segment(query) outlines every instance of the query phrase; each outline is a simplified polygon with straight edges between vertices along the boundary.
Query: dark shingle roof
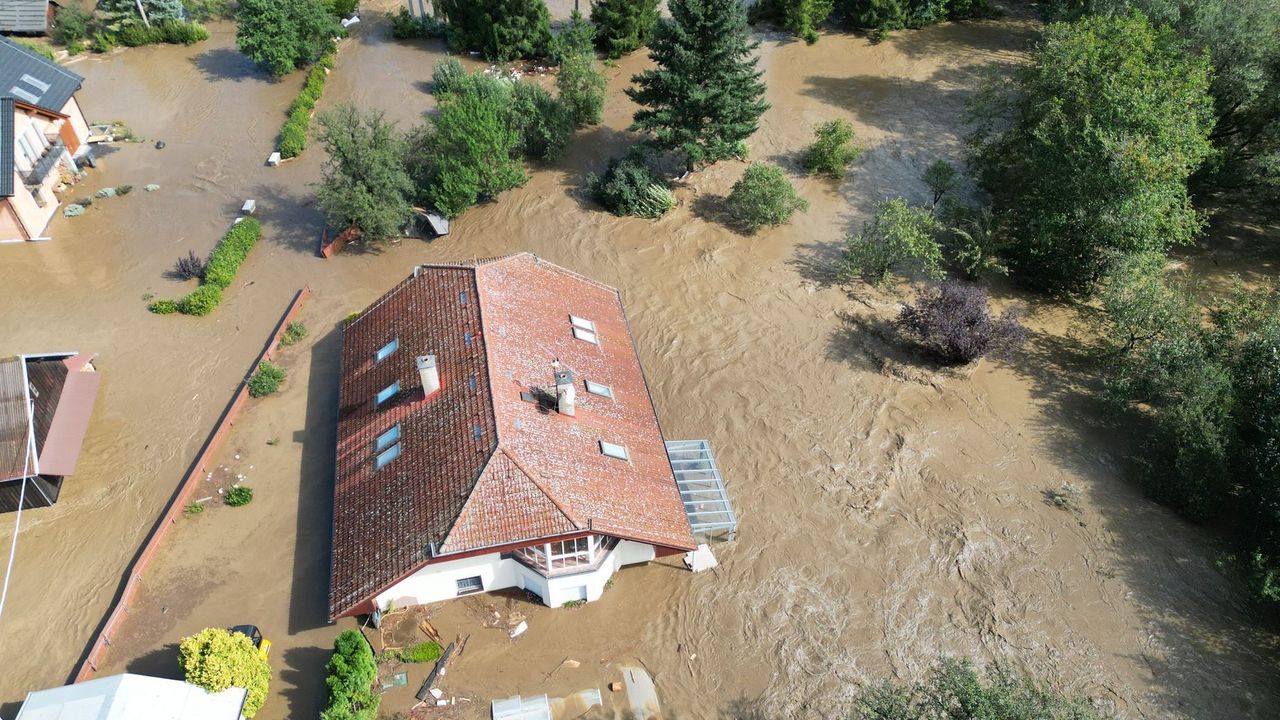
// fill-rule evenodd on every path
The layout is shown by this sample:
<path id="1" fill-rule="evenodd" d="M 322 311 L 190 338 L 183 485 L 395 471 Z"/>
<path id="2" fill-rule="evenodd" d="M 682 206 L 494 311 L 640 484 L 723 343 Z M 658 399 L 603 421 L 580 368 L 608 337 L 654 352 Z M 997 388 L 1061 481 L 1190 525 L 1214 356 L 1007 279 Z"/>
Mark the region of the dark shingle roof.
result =
<path id="1" fill-rule="evenodd" d="M 59 113 L 67 102 L 81 86 L 84 78 L 6 38 L 0 38 L 0 95 L 13 97 L 19 101 Z"/>
<path id="2" fill-rule="evenodd" d="M 0 0 L 0 31 L 20 33 L 43 33 L 47 31 L 48 8 L 49 0 Z"/>
<path id="3" fill-rule="evenodd" d="M 338 618 L 434 558 L 586 531 L 678 549 L 692 550 L 694 543 L 618 292 L 526 253 L 461 265 L 425 265 L 346 325 L 344 329 L 337 446 L 330 614 Z M 577 416 L 563 416 L 523 397 L 545 395 L 550 389 L 555 358 L 576 375 Z M 442 388 L 432 398 L 424 399 L 415 356 L 435 354 Z M 399 425 L 400 456 L 375 471 L 378 436 Z M 595 343 L 574 338 L 570 315 L 594 321 L 598 336 Z M 626 446 L 629 461 L 602 456 L 600 441 Z M 400 393 L 378 407 L 373 396 L 398 381 Z M 584 380 L 611 387 L 613 398 L 588 394 Z M 380 362 L 375 359 L 379 349 L 396 340 L 397 350 Z"/>

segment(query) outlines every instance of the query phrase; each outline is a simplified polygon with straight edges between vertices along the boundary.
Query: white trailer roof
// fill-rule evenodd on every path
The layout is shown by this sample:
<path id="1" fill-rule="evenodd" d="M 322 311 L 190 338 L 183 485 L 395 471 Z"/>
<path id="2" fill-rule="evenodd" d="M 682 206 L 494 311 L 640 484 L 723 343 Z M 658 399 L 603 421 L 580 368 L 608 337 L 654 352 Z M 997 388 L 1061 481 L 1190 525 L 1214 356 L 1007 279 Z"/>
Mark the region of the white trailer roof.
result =
<path id="1" fill-rule="evenodd" d="M 230 688 L 218 693 L 209 693 L 201 688 L 182 681 L 132 674 L 122 674 L 30 693 L 15 720 L 238 720 L 247 694 L 246 689 Z"/>

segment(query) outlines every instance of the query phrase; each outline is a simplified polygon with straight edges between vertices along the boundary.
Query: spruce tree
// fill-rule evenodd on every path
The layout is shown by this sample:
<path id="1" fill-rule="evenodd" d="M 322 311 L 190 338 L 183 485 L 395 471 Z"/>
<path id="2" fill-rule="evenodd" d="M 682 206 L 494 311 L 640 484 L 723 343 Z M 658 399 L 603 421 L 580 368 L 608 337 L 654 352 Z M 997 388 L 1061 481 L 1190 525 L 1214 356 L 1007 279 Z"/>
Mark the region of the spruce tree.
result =
<path id="1" fill-rule="evenodd" d="M 632 130 L 651 132 L 653 146 L 682 153 L 691 172 L 697 164 L 732 157 L 740 143 L 757 131 L 759 119 L 768 106 L 763 100 L 765 88 L 753 52 L 759 45 L 749 36 L 745 14 L 737 0 L 670 0 L 671 17 L 659 19 L 650 48 L 650 56 L 658 66 L 633 77 L 634 86 L 626 92 L 641 108 L 635 115 Z"/>
<path id="2" fill-rule="evenodd" d="M 456 51 L 478 51 L 487 61 L 505 62 L 519 59 L 545 56 L 550 49 L 551 39 L 549 13 L 544 0 L 440 0 L 439 7 L 448 24 L 447 36 L 450 47 Z"/>
<path id="3" fill-rule="evenodd" d="M 659 16 L 659 0 L 596 0 L 591 7 L 590 20 L 596 27 L 596 43 L 610 58 L 617 58 L 629 53 L 648 43 Z"/>

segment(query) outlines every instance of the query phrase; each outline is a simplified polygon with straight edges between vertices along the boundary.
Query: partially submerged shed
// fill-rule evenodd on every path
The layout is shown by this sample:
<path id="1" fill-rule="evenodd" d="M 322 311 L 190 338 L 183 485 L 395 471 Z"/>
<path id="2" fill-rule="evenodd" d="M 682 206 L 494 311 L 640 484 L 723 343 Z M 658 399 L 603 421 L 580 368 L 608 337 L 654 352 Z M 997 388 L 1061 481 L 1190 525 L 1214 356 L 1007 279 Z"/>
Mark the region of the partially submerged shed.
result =
<path id="1" fill-rule="evenodd" d="M 20 504 L 25 509 L 50 506 L 57 501 L 64 477 L 73 474 L 99 388 L 100 378 L 93 364 L 93 355 L 74 353 L 55 353 L 42 355 L 23 355 L 0 359 L 0 512 L 16 511 Z"/>
<path id="2" fill-rule="evenodd" d="M 0 32 L 7 33 L 41 35 L 46 34 L 54 23 L 57 3 L 47 0 L 3 0 L 0 4 Z"/>

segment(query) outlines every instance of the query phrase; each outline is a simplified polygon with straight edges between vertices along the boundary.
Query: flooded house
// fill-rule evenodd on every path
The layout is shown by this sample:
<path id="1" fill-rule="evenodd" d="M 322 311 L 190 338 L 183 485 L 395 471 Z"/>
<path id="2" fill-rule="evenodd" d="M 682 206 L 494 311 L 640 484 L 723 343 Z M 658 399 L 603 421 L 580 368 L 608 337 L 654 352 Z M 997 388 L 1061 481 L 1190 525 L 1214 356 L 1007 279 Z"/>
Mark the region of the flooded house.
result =
<path id="1" fill-rule="evenodd" d="M 90 129 L 75 97 L 84 78 L 5 38 L 0 38 L 0 242 L 48 239 L 43 235 L 60 202 L 57 193 L 76 179 L 80 163 L 88 154 Z"/>
<path id="2" fill-rule="evenodd" d="M 470 263 L 425 265 L 344 325 L 342 344 L 330 600 L 331 619 L 513 587 L 528 591 L 550 606 L 597 600 L 618 568 L 696 549 L 696 528 L 658 421 L 618 291 L 527 253 Z"/>
<path id="3" fill-rule="evenodd" d="M 94 368 L 92 355 L 76 353 L 55 353 L 0 358 L 0 512 L 51 506 L 57 501 L 65 476 L 73 474 L 99 388 L 100 376 Z"/>
<path id="4" fill-rule="evenodd" d="M 218 692 L 208 692 L 201 688 L 183 681 L 128 673 L 115 675 L 29 693 L 15 720 L 241 720 L 248 690 L 238 687 L 230 687 Z"/>

